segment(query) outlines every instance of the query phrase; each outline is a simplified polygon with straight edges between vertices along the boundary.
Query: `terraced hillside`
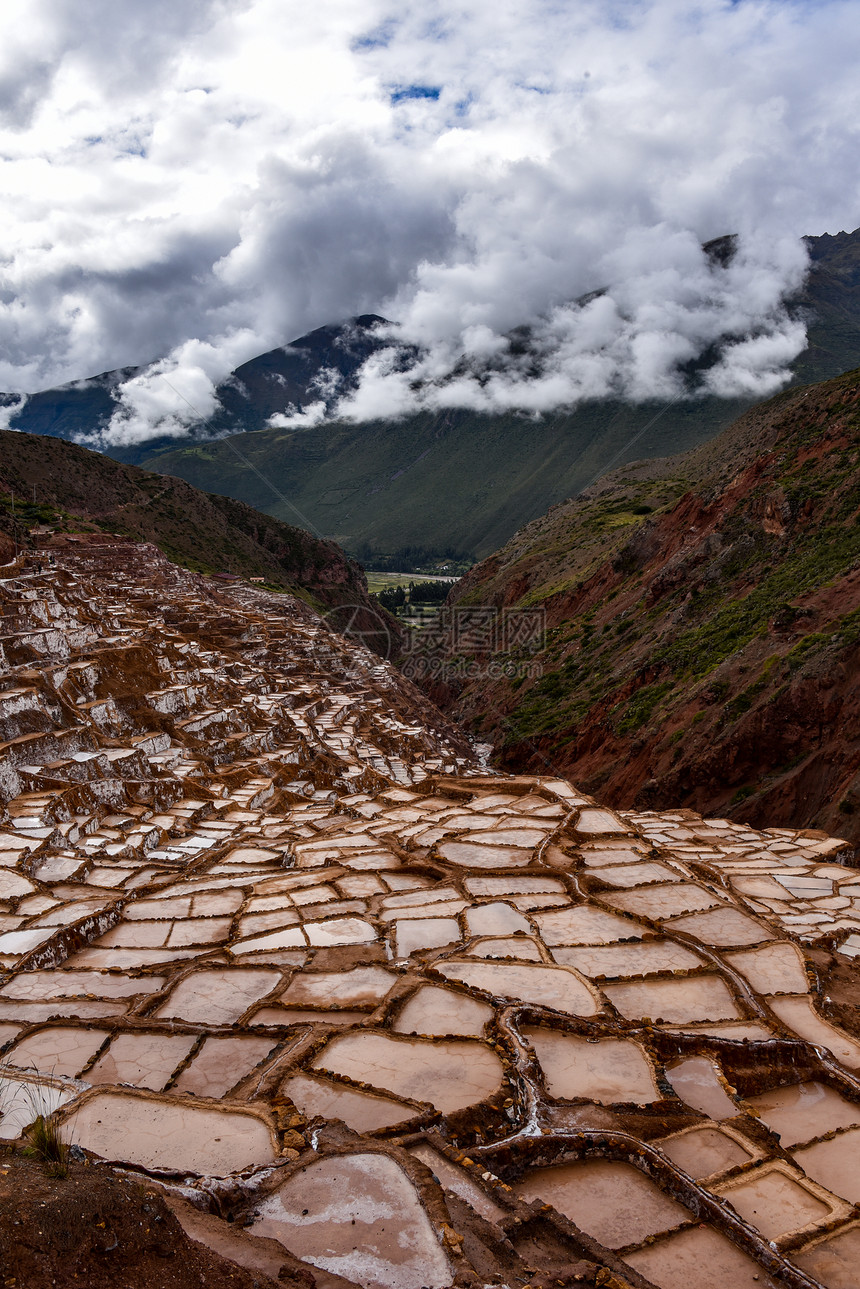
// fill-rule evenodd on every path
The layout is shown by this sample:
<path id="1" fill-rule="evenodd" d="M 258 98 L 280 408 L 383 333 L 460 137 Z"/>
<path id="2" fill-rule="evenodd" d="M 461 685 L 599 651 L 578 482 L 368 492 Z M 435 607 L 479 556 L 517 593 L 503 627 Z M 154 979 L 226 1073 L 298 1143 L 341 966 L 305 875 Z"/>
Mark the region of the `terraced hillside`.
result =
<path id="1" fill-rule="evenodd" d="M 64 1188 L 121 1166 L 120 1179 L 140 1178 L 148 1235 L 163 1196 L 190 1235 L 268 1289 L 279 1283 L 382 1289 L 591 1284 L 616 1289 L 851 1289 L 860 1248 L 860 1025 L 853 960 L 860 951 L 860 887 L 850 844 L 817 832 L 752 828 L 683 811 L 613 813 L 560 777 L 487 774 L 457 732 L 390 664 L 335 634 L 303 603 L 246 586 L 219 586 L 170 564 L 151 547 L 118 542 L 59 552 L 51 573 L 15 564 L 0 570 L 0 1046 L 1 1137 L 12 1147 L 4 1167 L 22 1178 L 21 1141 L 39 1113 L 76 1144 L 68 1178 L 44 1182 L 38 1209 L 47 1223 Z M 125 1255 L 111 1217 L 86 1210 L 60 1274 L 91 1284 Z M 2 1246 L 14 1260 L 30 1236 L 22 1230 Z"/>
<path id="2" fill-rule="evenodd" d="M 674 803 L 751 822 L 820 827 L 857 839 L 860 834 L 860 711 L 857 706 L 860 593 L 860 369 L 834 381 L 790 391 L 752 410 L 715 441 L 693 454 L 620 471 L 528 527 L 459 583 L 453 597 L 461 608 L 484 605 L 545 611 L 548 635 L 527 677 L 517 654 L 496 654 L 495 677 L 461 680 L 453 667 L 448 685 L 430 685 L 434 695 L 470 728 L 494 743 L 504 766 L 569 773 L 615 806 L 665 808 Z"/>
<path id="3" fill-rule="evenodd" d="M 205 494 L 181 480 L 121 464 L 73 443 L 19 432 L 0 431 L 0 557 L 10 558 L 16 548 L 33 551 L 48 544 L 45 529 L 59 540 L 69 534 L 118 534 L 153 543 L 169 558 L 194 571 L 263 578 L 267 583 L 290 590 L 331 615 L 335 625 L 349 625 L 384 652 L 398 629 L 369 598 L 363 570 L 334 544 L 225 497 Z"/>

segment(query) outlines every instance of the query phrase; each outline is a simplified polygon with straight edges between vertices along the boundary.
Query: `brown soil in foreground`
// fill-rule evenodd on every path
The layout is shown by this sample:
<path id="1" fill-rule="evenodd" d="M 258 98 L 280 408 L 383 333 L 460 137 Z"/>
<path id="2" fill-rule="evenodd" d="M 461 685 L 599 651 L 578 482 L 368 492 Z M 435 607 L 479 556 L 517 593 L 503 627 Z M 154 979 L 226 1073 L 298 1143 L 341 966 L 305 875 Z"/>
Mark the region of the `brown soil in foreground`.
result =
<path id="1" fill-rule="evenodd" d="M 276 1289 L 312 1289 L 316 1282 L 313 1270 L 284 1256 L 277 1281 L 261 1271 L 241 1267 L 189 1238 L 157 1190 L 91 1165 L 72 1164 L 65 1179 L 48 1178 L 40 1164 L 10 1152 L 0 1156 L 0 1265 L 4 1289 L 60 1289 L 85 1286 L 113 1289 Z"/>
<path id="2" fill-rule="evenodd" d="M 229 1224 L 152 1185 L 92 1164 L 71 1163 L 67 1178 L 48 1177 L 42 1165 L 9 1149 L 0 1156 L 0 1269 L 3 1289 L 315 1289 L 357 1289 L 353 1282 L 295 1259 L 277 1240 L 249 1236 L 239 1223 Z M 522 1248 L 527 1262 L 472 1211 L 449 1196 L 460 1229 L 470 1248 L 470 1261 L 488 1276 L 514 1272 L 514 1282 L 541 1289 L 578 1284 L 618 1284 L 622 1281 L 596 1279 L 602 1267 L 573 1257 L 563 1240 L 555 1250 L 544 1237 Z M 527 1238 L 531 1225 L 522 1227 Z"/>

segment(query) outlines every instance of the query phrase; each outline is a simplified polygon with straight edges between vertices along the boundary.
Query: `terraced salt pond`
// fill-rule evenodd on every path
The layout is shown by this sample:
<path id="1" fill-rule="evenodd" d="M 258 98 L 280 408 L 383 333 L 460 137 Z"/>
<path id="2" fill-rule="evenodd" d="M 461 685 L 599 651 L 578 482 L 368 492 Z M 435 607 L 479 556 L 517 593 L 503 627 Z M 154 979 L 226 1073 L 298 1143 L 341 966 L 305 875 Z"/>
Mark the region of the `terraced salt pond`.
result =
<path id="1" fill-rule="evenodd" d="M 737 1212 L 764 1234 L 767 1239 L 772 1240 L 821 1224 L 838 1215 L 840 1205 L 828 1202 L 820 1191 L 798 1172 L 778 1160 L 757 1170 L 754 1175 L 723 1183 L 716 1192 L 723 1195 Z M 847 1205 L 843 1211 L 848 1216 Z"/>
<path id="2" fill-rule="evenodd" d="M 835 995 L 860 949 L 860 882 L 839 839 L 671 812 L 612 812 L 554 776 L 504 776 L 479 769 L 467 744 L 389 664 L 329 631 L 298 602 L 237 584 L 223 587 L 172 568 L 154 551 L 108 544 L 63 556 L 51 578 L 0 578 L 0 605 L 50 618 L 57 655 L 28 653 L 27 635 L 3 635 L 0 650 L 0 934 L 0 1136 L 11 1141 L 42 1111 L 93 1157 L 117 1163 L 195 1200 L 203 1231 L 220 1230 L 231 1249 L 260 1235 L 361 1289 L 552 1284 L 571 1268 L 587 1282 L 639 1289 L 637 1270 L 659 1289 L 811 1288 L 799 1268 L 827 1289 L 855 1289 L 860 1227 L 851 1206 L 860 1200 L 860 1030 Z M 114 695 L 117 675 L 135 699 L 124 706 Z M 112 702 L 109 740 L 98 723 Z"/>
<path id="3" fill-rule="evenodd" d="M 720 1079 L 719 1071 L 714 1062 L 705 1058 L 692 1057 L 681 1061 L 667 1068 L 666 1076 L 674 1091 L 684 1102 L 712 1119 L 719 1120 L 733 1117 L 737 1112 L 737 1108 L 726 1092 Z"/>
<path id="4" fill-rule="evenodd" d="M 176 1080 L 174 1087 L 177 1092 L 187 1092 L 199 1097 L 220 1099 L 259 1065 L 274 1051 L 275 1046 L 270 1038 L 237 1035 L 207 1038 Z"/>
<path id="5" fill-rule="evenodd" d="M 282 1090 L 307 1118 L 340 1119 L 354 1130 L 361 1133 L 371 1132 L 407 1121 L 418 1113 L 416 1108 L 408 1103 L 375 1093 L 370 1093 L 323 1078 L 300 1074 L 284 1081 Z"/>
<path id="6" fill-rule="evenodd" d="M 765 1273 L 760 1263 L 747 1256 L 734 1244 L 713 1229 L 685 1230 L 628 1255 L 626 1261 L 661 1289 L 689 1289 L 693 1284 L 698 1289 L 772 1289 L 783 1289 L 783 1283 Z"/>
<path id="7" fill-rule="evenodd" d="M 860 1226 L 853 1224 L 837 1234 L 813 1243 L 804 1251 L 792 1255 L 791 1262 L 829 1289 L 852 1289 L 856 1282 L 857 1268 L 860 1257 Z"/>
<path id="8" fill-rule="evenodd" d="M 848 1101 L 831 1088 L 817 1081 L 778 1087 L 766 1093 L 748 1098 L 747 1102 L 770 1129 L 778 1133 L 784 1146 L 793 1146 L 838 1130 L 860 1125 L 860 1105 Z"/>
<path id="9" fill-rule="evenodd" d="M 52 1027 L 37 1031 L 14 1045 L 6 1055 L 6 1060 L 22 1069 L 49 1070 L 57 1075 L 75 1078 L 102 1047 L 109 1037 L 109 1031 L 94 1029 L 82 1029 L 71 1027 Z"/>
<path id="10" fill-rule="evenodd" d="M 172 991 L 166 1002 L 159 1007 L 156 1016 L 167 1020 L 176 1019 L 191 1023 L 203 1022 L 209 1025 L 229 1025 L 235 1023 L 251 1005 L 270 993 L 281 980 L 280 973 L 269 970 L 249 970 L 225 968 L 193 972 L 180 981 Z"/>
<path id="11" fill-rule="evenodd" d="M 648 1237 L 674 1228 L 691 1220 L 690 1212 L 665 1194 L 638 1169 L 627 1163 L 611 1160 L 588 1160 L 550 1167 L 533 1172 L 516 1185 L 517 1194 L 526 1199 L 539 1199 L 549 1203 L 583 1231 L 608 1247 L 615 1249 L 640 1243 Z"/>
<path id="12" fill-rule="evenodd" d="M 744 976 L 758 994 L 767 995 L 804 993 L 808 986 L 803 956 L 797 946 L 786 944 L 775 944 L 726 954 L 725 961 Z"/>
<path id="13" fill-rule="evenodd" d="M 296 976 L 279 996 L 279 1002 L 286 1006 L 330 1007 L 339 1004 L 354 1007 L 361 1005 L 373 1008 L 382 1001 L 397 982 L 398 977 L 386 968 L 370 966 L 354 968 L 345 972 L 304 973 Z"/>
<path id="14" fill-rule="evenodd" d="M 605 902 L 616 909 L 655 920 L 675 917 L 682 913 L 707 909 L 720 904 L 719 899 L 705 888 L 691 884 L 679 882 L 672 886 L 650 886 L 604 895 Z"/>
<path id="15" fill-rule="evenodd" d="M 850 1069 L 860 1069 L 860 1043 L 850 1039 L 844 1034 L 821 1018 L 809 996 L 774 997 L 767 1000 L 773 1012 L 798 1036 L 831 1052 L 837 1059 Z"/>
<path id="16" fill-rule="evenodd" d="M 583 980 L 571 971 L 527 964 L 452 961 L 439 964 L 437 970 L 449 980 L 456 981 L 494 997 L 502 997 L 552 1008 L 573 1015 L 588 1016 L 596 1014 L 599 1009 L 599 1001 Z"/>
<path id="17" fill-rule="evenodd" d="M 653 1067 L 642 1047 L 629 1040 L 608 1038 L 592 1039 L 534 1027 L 524 1027 L 521 1034 L 533 1047 L 544 1076 L 549 1094 L 556 1098 L 584 1098 L 599 1104 L 630 1101 L 645 1104 L 661 1099 Z"/>
<path id="18" fill-rule="evenodd" d="M 157 1171 L 186 1172 L 222 1175 L 256 1164 L 275 1161 L 278 1141 L 264 1117 L 247 1110 L 213 1108 L 207 1105 L 157 1100 L 130 1092 L 96 1089 L 82 1096 L 72 1109 L 66 1109 L 61 1120 L 72 1140 L 103 1157 Z"/>
<path id="19" fill-rule="evenodd" d="M 836 1195 L 842 1197 L 852 1204 L 860 1204 L 860 1129 L 853 1128 L 831 1139 L 794 1149 L 792 1153 L 795 1161 L 807 1175 Z"/>
<path id="20" fill-rule="evenodd" d="M 493 1009 L 486 1004 L 465 994 L 424 984 L 406 1002 L 392 1023 L 392 1031 L 403 1034 L 483 1036 L 486 1024 L 493 1019 Z"/>
<path id="21" fill-rule="evenodd" d="M 533 919 L 543 940 L 548 946 L 567 945 L 606 945 L 625 938 L 636 938 L 640 928 L 635 922 L 588 905 L 580 905 L 575 907 L 556 911 L 536 914 Z"/>
<path id="22" fill-rule="evenodd" d="M 681 1024 L 702 1020 L 716 1021 L 739 1018 L 741 1014 L 725 981 L 715 974 L 681 979 L 636 982 L 604 985 L 604 992 L 623 1017 L 631 1021 L 646 1017 L 674 1024 Z"/>
<path id="23" fill-rule="evenodd" d="M 404 1037 L 395 1039 L 384 1033 L 364 1032 L 333 1038 L 313 1064 L 315 1068 L 371 1084 L 377 1089 L 403 1097 L 428 1102 L 445 1114 L 482 1101 L 498 1089 L 502 1079 L 503 1067 L 498 1057 L 487 1045 L 467 1040 L 456 1042 L 441 1040 L 429 1041 Z"/>
<path id="24" fill-rule="evenodd" d="M 674 917 L 668 928 L 692 936 L 706 946 L 718 948 L 758 944 L 770 938 L 770 931 L 750 917 L 731 907 L 721 906 L 710 911 Z"/>
<path id="25" fill-rule="evenodd" d="M 368 1289 L 405 1289 L 420 1282 L 428 1289 L 442 1289 L 453 1282 L 453 1272 L 415 1190 L 405 1172 L 383 1154 L 362 1154 L 326 1159 L 308 1165 L 259 1204 L 252 1230 L 256 1235 L 283 1237 L 294 1251 L 315 1266 L 358 1281 Z"/>
<path id="26" fill-rule="evenodd" d="M 558 963 L 571 966 L 593 979 L 615 979 L 667 972 L 679 972 L 699 968 L 704 960 L 683 946 L 667 941 L 650 940 L 639 944 L 622 944 L 584 948 L 557 948 L 553 950 L 553 959 Z"/>
<path id="27" fill-rule="evenodd" d="M 658 1141 L 659 1147 L 674 1163 L 698 1180 L 717 1176 L 735 1167 L 742 1166 L 759 1157 L 759 1151 L 738 1132 L 714 1125 L 705 1124 L 694 1126 L 678 1134 Z"/>

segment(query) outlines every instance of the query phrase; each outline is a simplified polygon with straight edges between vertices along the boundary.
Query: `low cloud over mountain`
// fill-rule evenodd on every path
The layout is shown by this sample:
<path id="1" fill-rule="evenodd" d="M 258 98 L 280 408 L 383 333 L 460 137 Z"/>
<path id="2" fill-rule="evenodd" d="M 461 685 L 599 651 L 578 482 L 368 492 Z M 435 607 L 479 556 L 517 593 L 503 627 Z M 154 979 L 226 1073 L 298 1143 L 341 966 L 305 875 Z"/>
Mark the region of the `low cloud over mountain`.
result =
<path id="1" fill-rule="evenodd" d="M 355 419 L 449 406 L 540 411 L 597 395 L 671 399 L 682 387 L 679 369 L 705 353 L 704 391 L 729 396 L 767 394 L 805 343 L 803 325 L 789 319 L 781 303 L 801 282 L 806 261 L 799 235 L 855 227 L 858 206 L 856 45 L 860 15 L 854 4 L 652 0 L 451 4 L 334 3 L 299 10 L 266 0 L 155 0 L 143 10 L 129 0 L 85 0 L 72 11 L 58 0 L 10 1 L 0 17 L 3 68 L 0 125 L 7 218 L 0 316 L 0 389 L 24 394 L 95 372 L 158 360 L 119 386 L 120 402 L 107 437 L 116 444 L 181 433 L 214 410 L 216 385 L 243 361 L 325 322 L 375 311 L 398 321 L 396 340 L 421 350 L 420 369 L 405 377 L 400 355 L 377 353 L 337 410 Z M 739 233 L 739 253 L 728 267 L 705 257 L 701 243 L 730 231 Z M 331 406 L 334 387 L 301 414 L 307 423 Z M 505 337 L 528 326 L 527 359 Z"/>

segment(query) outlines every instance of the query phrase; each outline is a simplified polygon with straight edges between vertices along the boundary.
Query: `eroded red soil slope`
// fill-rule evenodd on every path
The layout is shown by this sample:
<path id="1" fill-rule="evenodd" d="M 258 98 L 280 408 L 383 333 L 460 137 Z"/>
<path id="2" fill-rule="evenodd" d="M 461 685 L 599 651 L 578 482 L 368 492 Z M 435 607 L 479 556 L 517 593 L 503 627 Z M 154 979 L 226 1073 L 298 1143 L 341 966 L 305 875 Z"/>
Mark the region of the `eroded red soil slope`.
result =
<path id="1" fill-rule="evenodd" d="M 494 745 L 505 768 L 562 772 L 617 807 L 664 808 L 671 803 L 745 820 L 817 827 L 853 838 L 860 836 L 860 526 L 860 371 L 824 384 L 790 391 L 748 413 L 715 442 L 685 457 L 630 466 L 525 529 L 457 586 L 457 607 L 534 608 L 546 613 L 546 646 L 533 658 L 513 652 L 493 658 L 511 674 L 464 679 L 456 660 L 427 684 L 437 701 Z"/>

